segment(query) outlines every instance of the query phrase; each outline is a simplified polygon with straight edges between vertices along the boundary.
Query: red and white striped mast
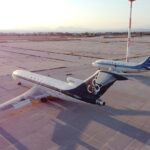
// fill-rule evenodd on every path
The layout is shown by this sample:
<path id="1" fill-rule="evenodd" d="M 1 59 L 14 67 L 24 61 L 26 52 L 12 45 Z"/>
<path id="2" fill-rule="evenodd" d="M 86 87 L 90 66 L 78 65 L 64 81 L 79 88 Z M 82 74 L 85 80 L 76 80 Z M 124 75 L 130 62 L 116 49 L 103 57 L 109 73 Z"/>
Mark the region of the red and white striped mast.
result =
<path id="1" fill-rule="evenodd" d="M 136 1 L 134 0 L 129 0 L 130 4 L 130 11 L 129 24 L 128 32 L 127 45 L 126 58 L 126 62 L 130 61 L 128 59 L 130 49 L 131 39 L 131 31 L 132 17 L 132 5 L 133 1 Z"/>

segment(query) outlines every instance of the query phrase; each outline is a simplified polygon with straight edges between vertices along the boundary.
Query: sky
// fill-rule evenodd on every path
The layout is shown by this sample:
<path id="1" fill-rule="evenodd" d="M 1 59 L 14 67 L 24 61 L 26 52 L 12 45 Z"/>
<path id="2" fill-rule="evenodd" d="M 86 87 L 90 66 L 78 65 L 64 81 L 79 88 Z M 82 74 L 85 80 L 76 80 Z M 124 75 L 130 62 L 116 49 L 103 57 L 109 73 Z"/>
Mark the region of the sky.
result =
<path id="1" fill-rule="evenodd" d="M 129 10 L 129 0 L 0 0 L 0 32 L 15 31 L 19 32 L 46 31 L 54 31 L 73 32 L 96 31 L 113 31 L 118 30 L 120 31 L 127 30 L 128 26 Z M 139 29 L 150 30 L 150 0 L 136 0 L 133 4 L 133 12 L 132 19 L 133 17 L 132 25 L 133 29 Z"/>

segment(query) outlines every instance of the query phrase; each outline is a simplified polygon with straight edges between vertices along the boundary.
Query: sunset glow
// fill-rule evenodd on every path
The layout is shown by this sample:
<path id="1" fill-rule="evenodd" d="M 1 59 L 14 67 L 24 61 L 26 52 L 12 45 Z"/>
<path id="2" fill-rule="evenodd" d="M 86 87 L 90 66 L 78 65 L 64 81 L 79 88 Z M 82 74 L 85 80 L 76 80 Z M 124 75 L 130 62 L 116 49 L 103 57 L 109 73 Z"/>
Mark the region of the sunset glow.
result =
<path id="1" fill-rule="evenodd" d="M 41 31 L 62 29 L 66 30 L 70 28 L 84 29 L 97 30 L 106 29 L 110 30 L 121 29 L 126 29 L 128 25 L 129 3 L 127 0 L 120 0 L 117 4 L 115 0 L 111 0 L 111 2 L 108 0 L 100 0 L 102 1 L 96 0 L 92 1 L 88 0 L 87 1 L 83 0 L 42 0 L 12 0 L 14 1 L 6 0 L 0 0 L 0 31 L 20 31 L 24 30 L 31 31 Z M 148 6 L 150 5 L 150 1 L 146 0 L 138 0 L 134 2 L 133 9 L 133 27 L 138 28 L 150 28 L 150 16 L 144 14 L 149 14 L 150 10 Z"/>

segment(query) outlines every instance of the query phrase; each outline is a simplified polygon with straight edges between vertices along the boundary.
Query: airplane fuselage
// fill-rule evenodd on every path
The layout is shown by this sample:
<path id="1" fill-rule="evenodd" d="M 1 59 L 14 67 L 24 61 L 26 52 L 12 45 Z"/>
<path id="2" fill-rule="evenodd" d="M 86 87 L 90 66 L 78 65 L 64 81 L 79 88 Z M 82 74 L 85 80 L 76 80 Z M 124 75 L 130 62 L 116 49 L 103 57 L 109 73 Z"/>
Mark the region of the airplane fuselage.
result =
<path id="1" fill-rule="evenodd" d="M 53 77 L 53 79 L 47 76 L 45 76 L 35 73 L 24 70 L 18 70 L 14 71 L 12 75 L 13 79 L 17 81 L 17 83 L 19 83 L 21 85 L 29 87 L 33 87 L 35 85 L 39 85 L 45 88 L 49 91 L 50 95 L 48 96 L 53 97 L 62 98 L 62 100 L 65 94 L 65 99 L 69 97 L 75 98 L 78 99 L 80 98 L 73 96 L 75 95 L 70 95 L 65 92 L 68 88 L 67 89 L 68 85 L 69 84 L 73 89 L 74 87 L 71 81 L 70 83 L 69 83 L 55 79 Z"/>
<path id="2" fill-rule="evenodd" d="M 26 84 L 30 86 L 33 86 L 33 84 L 37 84 L 48 88 L 51 89 L 58 91 L 67 90 L 68 84 L 66 82 L 58 80 L 53 78 L 53 79 L 47 76 L 45 76 L 31 72 L 24 70 L 17 70 L 13 72 L 12 77 L 19 82 L 24 83 L 26 86 Z M 59 84 L 59 88 L 58 86 Z"/>
<path id="3" fill-rule="evenodd" d="M 74 92 L 77 91 L 73 89 L 76 89 L 78 87 L 79 83 L 78 84 L 73 84 L 72 79 L 71 82 L 66 82 L 62 81 L 52 78 L 31 72 L 24 70 L 17 70 L 13 72 L 12 76 L 16 81 L 24 86 L 31 87 L 35 84 L 35 85 L 39 85 L 51 90 L 56 93 L 53 93 L 52 96 L 54 96 L 54 95 L 59 98 L 61 96 L 62 98 L 62 94 L 79 100 L 85 101 L 91 103 L 95 103 L 95 100 L 93 100 L 93 96 L 91 94 L 91 97 L 88 97 L 86 93 L 85 95 L 82 91 L 80 96 Z M 82 98 L 82 93 L 85 96 L 83 97 Z M 80 83 L 82 86 L 81 80 Z M 83 85 L 84 86 L 85 86 L 84 82 Z M 79 80 L 77 81 L 79 82 Z M 81 90 L 83 90 L 82 88 Z"/>
<path id="4" fill-rule="evenodd" d="M 98 60 L 92 63 L 92 65 L 102 70 L 106 70 L 119 72 L 128 73 L 134 73 L 143 71 L 147 71 L 150 70 L 150 67 L 143 67 L 142 64 L 138 63 L 129 62 L 119 61 L 109 60 L 105 60 L 101 59 L 103 60 Z"/>

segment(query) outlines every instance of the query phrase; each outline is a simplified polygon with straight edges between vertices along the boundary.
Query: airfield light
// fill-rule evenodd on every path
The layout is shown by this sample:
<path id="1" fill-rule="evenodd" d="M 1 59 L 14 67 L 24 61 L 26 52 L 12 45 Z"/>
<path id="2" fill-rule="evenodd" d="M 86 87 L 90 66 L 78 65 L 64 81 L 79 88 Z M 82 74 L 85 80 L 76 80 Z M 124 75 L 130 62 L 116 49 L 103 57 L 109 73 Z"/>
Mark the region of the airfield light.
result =
<path id="1" fill-rule="evenodd" d="M 127 43 L 127 47 L 126 58 L 126 62 L 128 62 L 128 58 L 130 49 L 131 39 L 131 31 L 132 17 L 132 5 L 133 1 L 136 1 L 134 0 L 129 0 L 130 4 L 130 10 L 129 23 L 128 34 Z"/>

